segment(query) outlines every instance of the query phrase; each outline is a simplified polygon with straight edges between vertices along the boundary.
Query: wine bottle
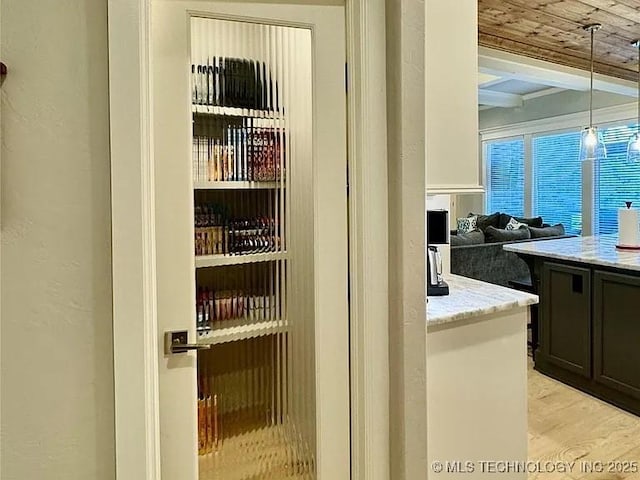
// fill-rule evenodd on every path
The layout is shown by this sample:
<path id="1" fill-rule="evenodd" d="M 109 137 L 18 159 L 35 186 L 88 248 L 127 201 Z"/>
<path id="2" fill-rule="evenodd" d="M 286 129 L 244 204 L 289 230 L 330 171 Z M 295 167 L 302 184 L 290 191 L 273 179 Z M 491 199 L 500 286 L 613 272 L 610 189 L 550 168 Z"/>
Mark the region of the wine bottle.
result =
<path id="1" fill-rule="evenodd" d="M 192 64 L 191 70 L 191 74 L 192 98 L 192 104 L 196 104 L 197 102 L 197 81 L 196 68 L 195 64 Z"/>
<path id="2" fill-rule="evenodd" d="M 226 58 L 219 58 L 220 66 L 220 71 L 218 76 L 220 84 L 221 99 L 220 104 L 223 106 L 229 106 L 228 98 L 227 83 L 227 62 Z"/>
<path id="3" fill-rule="evenodd" d="M 249 89 L 249 94 L 250 108 L 258 109 L 257 103 L 256 86 L 256 62 L 251 59 L 249 67 L 249 81 L 248 85 Z"/>
<path id="4" fill-rule="evenodd" d="M 207 78 L 208 82 L 207 81 L 208 87 L 208 102 L 207 100 L 208 105 L 214 105 L 215 97 L 215 76 L 214 69 L 213 65 L 209 65 L 207 70 L 208 74 Z"/>
<path id="5" fill-rule="evenodd" d="M 196 89 L 196 99 L 195 103 L 200 105 L 201 101 L 201 66 L 198 65 L 196 71 L 195 87 Z"/>
<path id="6" fill-rule="evenodd" d="M 262 67 L 262 110 L 269 110 L 268 91 L 268 87 L 266 71 L 266 64 L 267 63 L 263 62 Z"/>
<path id="7" fill-rule="evenodd" d="M 200 105 L 206 105 L 208 101 L 208 65 L 201 65 L 201 78 L 200 82 L 201 86 L 201 90 Z"/>
<path id="8" fill-rule="evenodd" d="M 219 59 L 214 56 L 213 59 L 214 91 L 213 105 L 220 106 L 220 83 L 219 76 L 220 68 L 218 63 Z"/>

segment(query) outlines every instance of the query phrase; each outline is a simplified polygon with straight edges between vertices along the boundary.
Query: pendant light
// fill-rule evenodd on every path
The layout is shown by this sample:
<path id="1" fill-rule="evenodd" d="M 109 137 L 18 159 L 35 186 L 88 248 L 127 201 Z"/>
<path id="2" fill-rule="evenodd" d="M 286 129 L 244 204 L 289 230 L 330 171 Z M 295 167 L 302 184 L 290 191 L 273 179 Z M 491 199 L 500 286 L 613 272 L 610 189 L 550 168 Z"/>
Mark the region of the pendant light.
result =
<path id="1" fill-rule="evenodd" d="M 627 148 L 627 162 L 640 162 L 640 40 L 635 40 L 637 41 L 632 42 L 632 45 L 638 48 L 638 98 L 637 131 L 629 140 Z"/>
<path id="2" fill-rule="evenodd" d="M 590 93 L 589 116 L 589 126 L 582 131 L 580 147 L 580 161 L 593 160 L 597 158 L 606 158 L 606 147 L 604 143 L 602 135 L 593 124 L 593 88 L 594 54 L 594 34 L 601 28 L 601 24 L 592 24 L 583 27 L 583 29 L 590 32 L 591 38 L 590 73 Z"/>

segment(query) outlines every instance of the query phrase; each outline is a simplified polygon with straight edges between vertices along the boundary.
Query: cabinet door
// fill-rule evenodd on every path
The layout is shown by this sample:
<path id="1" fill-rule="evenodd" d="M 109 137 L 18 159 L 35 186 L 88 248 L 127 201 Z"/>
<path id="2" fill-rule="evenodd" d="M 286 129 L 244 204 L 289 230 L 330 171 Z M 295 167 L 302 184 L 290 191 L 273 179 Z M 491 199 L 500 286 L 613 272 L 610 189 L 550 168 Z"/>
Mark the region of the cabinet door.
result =
<path id="1" fill-rule="evenodd" d="M 158 306 L 159 332 L 188 331 L 191 347 L 210 349 L 176 354 L 161 352 L 159 360 L 160 419 L 163 480 L 250 480 L 285 478 L 349 479 L 350 464 L 349 441 L 349 381 L 347 257 L 345 64 L 344 7 L 240 2 L 152 1 L 152 50 Z"/>
<path id="2" fill-rule="evenodd" d="M 425 122 L 426 172 L 427 192 L 468 192 L 481 190 L 480 181 L 480 165 L 478 151 L 478 102 L 477 67 L 478 63 L 477 34 L 477 2 L 473 0 L 425 0 Z M 446 38 L 446 48 L 442 45 Z"/>
<path id="3" fill-rule="evenodd" d="M 542 351 L 550 362 L 571 371 L 589 378 L 591 374 L 591 324 L 590 291 L 590 270 L 546 262 L 543 267 L 542 277 L 541 308 L 541 319 Z"/>
<path id="4" fill-rule="evenodd" d="M 597 271 L 594 276 L 594 375 L 595 381 L 624 393 L 640 398 L 640 368 L 640 316 L 638 309 L 640 294 L 640 277 Z"/>

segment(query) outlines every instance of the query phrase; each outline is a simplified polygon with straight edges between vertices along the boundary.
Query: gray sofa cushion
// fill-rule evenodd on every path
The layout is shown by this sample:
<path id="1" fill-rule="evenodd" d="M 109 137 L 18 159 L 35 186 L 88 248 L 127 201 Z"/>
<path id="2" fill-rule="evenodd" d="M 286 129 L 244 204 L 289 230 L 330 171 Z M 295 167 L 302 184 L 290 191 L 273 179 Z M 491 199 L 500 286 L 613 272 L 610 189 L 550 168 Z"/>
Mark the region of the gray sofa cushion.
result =
<path id="1" fill-rule="evenodd" d="M 509 222 L 511 218 L 515 218 L 518 222 L 523 223 L 529 226 L 540 228 L 543 226 L 543 220 L 541 216 L 529 218 L 523 217 L 518 217 L 503 213 L 501 213 L 498 228 L 504 229 Z"/>
<path id="2" fill-rule="evenodd" d="M 489 226 L 485 231 L 485 239 L 487 243 L 506 242 L 511 241 L 531 239 L 531 235 L 528 228 L 524 227 L 516 230 L 505 230 L 499 229 Z"/>
<path id="3" fill-rule="evenodd" d="M 468 233 L 459 234 L 450 236 L 450 240 L 451 246 L 471 245 L 482 244 L 485 242 L 485 237 L 484 233 L 480 230 L 476 230 Z"/>
<path id="4" fill-rule="evenodd" d="M 529 227 L 531 238 L 536 238 L 551 237 L 565 235 L 565 230 L 563 224 L 560 223 L 553 226 L 549 226 L 541 228 Z"/>

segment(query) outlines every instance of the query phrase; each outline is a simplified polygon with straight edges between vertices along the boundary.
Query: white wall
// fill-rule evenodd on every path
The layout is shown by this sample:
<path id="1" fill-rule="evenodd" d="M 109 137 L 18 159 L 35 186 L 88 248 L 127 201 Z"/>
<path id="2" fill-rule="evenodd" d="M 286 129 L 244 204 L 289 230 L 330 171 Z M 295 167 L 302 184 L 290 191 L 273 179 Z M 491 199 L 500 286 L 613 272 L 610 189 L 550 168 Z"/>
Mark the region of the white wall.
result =
<path id="1" fill-rule="evenodd" d="M 462 217 L 467 217 L 469 213 L 485 213 L 484 194 L 477 193 L 479 194 L 465 194 L 453 196 L 452 203 L 452 212 L 450 217 L 453 230 L 457 227 L 456 219 Z"/>
<path id="2" fill-rule="evenodd" d="M 429 465 L 436 461 L 451 461 L 472 462 L 476 473 L 467 468 L 467 473 L 430 472 L 429 480 L 444 479 L 525 480 L 526 473 L 481 473 L 480 461 L 501 460 L 523 462 L 527 460 L 527 384 L 526 325 L 528 318 L 528 306 L 486 315 L 451 324 L 431 325 L 428 330 L 428 387 Z"/>
<path id="3" fill-rule="evenodd" d="M 390 395 L 390 426 L 391 478 L 395 480 L 425 480 L 427 473 L 426 398 L 426 299 L 425 272 L 425 119 L 424 32 L 425 2 L 413 0 L 386 0 L 387 32 L 387 105 L 389 172 L 389 284 Z"/>
<path id="4" fill-rule="evenodd" d="M 478 188 L 480 180 L 477 165 L 478 98 L 477 83 L 478 61 L 478 37 L 477 33 L 478 11 L 476 0 L 425 0 L 425 98 L 426 116 L 425 121 L 427 176 L 427 189 L 447 192 Z"/>
<path id="5" fill-rule="evenodd" d="M 2 217 L 1 316 L 1 393 L 2 462 L 0 476 L 3 480 L 105 480 L 114 478 L 114 443 L 110 239 L 110 190 L 107 63 L 107 0 L 59 0 L 53 1 L 1 0 L 1 59 L 9 66 L 9 75 L 2 86 L 1 213 Z"/>

